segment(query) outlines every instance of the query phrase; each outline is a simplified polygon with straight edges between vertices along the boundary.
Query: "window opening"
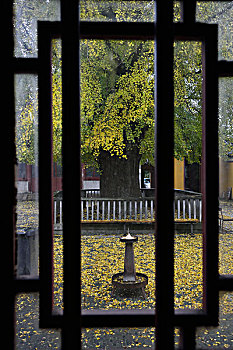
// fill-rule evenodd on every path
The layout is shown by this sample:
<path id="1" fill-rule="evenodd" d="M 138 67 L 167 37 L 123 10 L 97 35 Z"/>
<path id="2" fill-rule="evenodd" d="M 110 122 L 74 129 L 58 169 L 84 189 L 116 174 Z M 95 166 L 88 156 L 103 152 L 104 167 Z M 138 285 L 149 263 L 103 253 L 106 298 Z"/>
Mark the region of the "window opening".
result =
<path id="1" fill-rule="evenodd" d="M 19 291 L 25 292 L 18 295 L 15 302 L 15 308 L 17 322 L 16 333 L 16 348 L 20 348 L 26 344 L 33 347 L 38 343 L 42 344 L 47 342 L 47 346 L 52 346 L 57 349 L 61 340 L 60 331 L 43 331 L 38 327 L 41 327 L 41 314 L 38 310 L 40 302 L 39 294 L 30 294 L 26 292 L 32 291 L 39 291 L 39 282 L 41 277 L 42 263 L 41 258 L 39 262 L 39 242 L 45 231 L 39 229 L 39 188 L 39 160 L 38 131 L 40 121 L 38 115 L 38 33 L 37 28 L 38 20 L 51 20 L 60 19 L 60 14 L 59 1 L 54 0 L 45 2 L 41 1 L 33 1 L 27 2 L 18 1 L 14 2 L 14 37 L 15 41 L 14 54 L 17 58 L 15 66 L 16 71 L 15 78 L 15 104 L 16 108 L 15 119 L 15 125 L 16 137 L 15 139 L 18 168 L 24 166 L 24 178 L 16 176 L 17 192 L 17 196 L 16 247 L 15 254 L 17 282 L 22 283 L 23 287 L 19 287 Z M 25 280 L 29 282 L 30 287 L 25 286 Z M 24 328 L 26 318 L 27 324 L 26 329 Z M 47 231 L 48 235 L 52 233 Z"/>
<path id="2" fill-rule="evenodd" d="M 201 166 L 202 154 L 202 76 L 204 73 L 202 67 L 202 43 L 197 41 L 175 41 L 174 46 L 174 171 L 175 175 L 174 180 L 174 223 L 175 243 L 174 247 L 175 263 L 175 309 L 202 309 L 203 295 L 203 279 L 202 262 L 203 249 L 202 234 L 203 230 L 202 221 L 202 197 L 200 180 L 201 176 L 199 171 Z"/>
<path id="3" fill-rule="evenodd" d="M 82 260 L 82 310 L 98 309 L 102 310 L 155 309 L 155 287 L 154 283 L 155 267 L 154 251 L 155 243 L 153 234 L 154 228 L 154 191 L 144 199 L 140 184 L 140 166 L 149 161 L 154 167 L 154 107 L 154 42 L 150 41 L 108 40 L 82 40 L 80 44 L 81 104 L 81 152 L 84 176 L 83 187 L 84 196 L 81 201 L 82 236 L 81 240 Z M 141 335 L 136 334 L 141 331 L 137 329 L 107 330 L 98 329 L 94 330 L 83 330 L 83 348 L 92 347 L 91 335 L 94 331 L 96 346 L 103 346 L 103 338 L 107 340 L 109 332 L 116 337 L 114 346 L 123 346 L 130 341 L 131 346 L 142 346 L 148 344 L 153 347 L 154 339 L 153 331 L 148 333 L 147 329 L 143 330 Z M 134 290 L 130 290 L 127 284 L 120 280 L 123 274 L 115 278 L 116 274 L 122 273 L 124 269 L 125 244 L 119 240 L 128 230 L 133 235 L 138 235 L 138 242 L 134 244 L 134 251 L 136 274 L 136 280 Z M 138 273 L 144 273 L 148 279 L 148 285 L 137 288 L 140 282 Z M 95 169 L 99 172 L 98 185 L 94 189 L 90 175 L 94 173 Z M 124 10 L 119 6 L 118 11 L 124 15 Z M 142 337 L 151 334 L 147 341 Z M 140 233 L 146 229 L 146 236 Z"/>
<path id="4" fill-rule="evenodd" d="M 16 349 L 24 349 L 37 348 L 39 349 L 43 347 L 45 348 L 60 349 L 61 339 L 61 332 L 55 329 L 44 329 L 40 328 L 39 323 L 39 293 L 22 293 L 17 295 L 16 300 Z"/>
<path id="5" fill-rule="evenodd" d="M 218 24 L 218 59 L 223 60 L 232 61 L 232 22 L 231 20 L 233 12 L 233 5 L 231 1 L 224 1 L 222 2 L 216 1 L 208 3 L 201 2 L 197 2 L 196 7 L 196 20 L 200 22 L 209 23 L 213 23 Z"/>
<path id="6" fill-rule="evenodd" d="M 140 1 L 104 1 L 80 0 L 80 21 L 87 21 L 122 22 L 153 22 L 156 16 L 155 11 L 154 2 L 146 0 Z"/>
<path id="7" fill-rule="evenodd" d="M 37 77 L 34 75 L 21 75 L 17 74 L 15 78 L 16 126 L 15 130 L 16 134 L 15 140 L 16 148 L 17 166 L 18 170 L 16 179 L 17 193 L 17 204 L 16 209 L 17 213 L 16 230 L 16 243 L 17 241 L 16 258 L 17 276 L 28 275 L 38 276 L 39 258 L 38 236 L 39 220 L 38 195 L 38 172 L 32 171 L 33 166 L 35 170 L 35 164 L 38 164 L 38 122 Z M 23 173 L 18 171 L 23 168 Z"/>
<path id="8" fill-rule="evenodd" d="M 229 90 L 232 82 L 232 78 L 223 78 L 219 77 L 219 128 L 218 132 L 219 140 L 219 274 L 231 277 L 233 272 L 230 256 L 232 255 L 232 240 L 231 236 L 232 228 L 232 224 L 231 213 L 232 209 L 231 196 L 231 173 L 230 169 L 231 165 L 231 140 L 231 115 L 230 111 L 232 107 L 231 94 Z M 228 328 L 231 323 L 232 299 L 232 293 L 228 292 L 219 292 L 219 326 L 213 329 L 205 328 L 198 328 L 196 336 L 197 342 L 201 346 L 205 341 L 213 348 L 220 346 L 223 344 L 225 348 L 230 348 L 231 344 L 230 331 L 229 333 Z"/>
<path id="9" fill-rule="evenodd" d="M 60 20 L 60 0 L 40 1 L 42 0 L 37 1 L 37 0 L 28 1 L 16 0 L 14 3 L 14 53 L 15 57 L 30 58 L 36 58 L 38 55 L 38 40 L 37 21 L 56 21 Z"/>
<path id="10" fill-rule="evenodd" d="M 156 341 L 158 349 L 166 343 L 167 348 L 174 348 L 173 327 L 180 326 L 180 347 L 195 348 L 195 327 L 200 325 L 217 325 L 218 307 L 218 290 L 232 290 L 232 277 L 225 274 L 230 272 L 222 268 L 224 263 L 220 264 L 220 273 L 225 275 L 217 276 L 217 221 L 230 225 L 230 222 L 224 222 L 224 213 L 217 217 L 219 204 L 211 191 L 217 188 L 216 165 L 216 73 L 220 76 L 232 75 L 231 66 L 223 62 L 217 64 L 215 43 L 217 43 L 216 26 L 205 23 L 195 23 L 194 1 L 179 7 L 177 2 L 174 9 L 174 20 L 178 22 L 172 27 L 172 7 L 169 1 L 164 5 L 158 4 L 156 31 L 157 31 L 156 71 L 157 84 L 155 91 L 157 97 L 156 122 L 159 131 L 156 139 L 157 161 L 155 180 L 157 202 L 160 204 L 155 209 L 157 235 L 157 266 L 156 266 L 157 298 L 156 318 L 157 318 Z M 69 232 L 70 236 L 64 239 L 64 313 L 58 312 L 55 316 L 52 312 L 51 304 L 54 296 L 51 294 L 54 272 L 51 268 L 55 256 L 51 250 L 55 238 L 52 236 L 54 220 L 54 202 L 50 194 L 53 192 L 50 174 L 57 173 L 57 165 L 53 169 L 51 154 L 52 121 L 40 116 L 52 116 L 50 87 L 43 83 L 51 78 L 51 40 L 62 33 L 63 38 L 63 173 L 64 193 L 67 194 L 73 190 L 78 199 L 77 179 L 75 178 L 80 171 L 77 159 L 79 149 L 77 133 L 79 129 L 77 122 L 78 108 L 78 79 L 75 78 L 74 70 L 77 73 L 78 52 L 73 51 L 73 55 L 69 52 L 77 46 L 77 13 L 67 13 L 68 8 L 63 1 L 62 4 L 62 27 L 57 23 L 52 26 L 49 23 L 39 24 L 38 32 L 44 40 L 39 41 L 39 57 L 37 61 L 34 34 L 25 46 L 24 35 L 16 31 L 15 57 L 34 57 L 36 60 L 15 60 L 14 69 L 23 82 L 22 73 L 26 71 L 26 75 L 38 73 L 38 85 L 39 85 L 39 128 L 40 128 L 39 156 L 43 161 L 43 171 L 40 169 L 40 232 L 50 231 L 50 235 L 40 234 L 40 279 L 30 275 L 28 282 L 17 279 L 17 291 L 40 291 L 40 321 L 44 327 L 63 327 L 62 341 L 65 348 L 72 344 L 72 334 L 75 334 L 76 325 L 73 320 L 77 319 L 78 302 L 77 302 L 78 279 L 70 258 L 78 252 L 74 249 L 80 245 L 79 238 L 74 235 L 75 220 L 82 206 L 72 202 L 72 206 L 67 197 L 63 198 L 64 232 Z M 173 33 L 178 40 L 201 40 L 203 42 L 203 128 L 202 152 L 204 153 L 201 172 L 203 197 L 202 197 L 203 238 L 203 314 L 191 309 L 189 313 L 182 313 L 182 310 L 176 310 L 173 318 L 173 292 L 172 279 L 173 277 L 172 267 L 173 253 L 173 121 L 172 55 Z M 134 24 L 134 17 L 129 25 L 123 22 L 132 19 L 119 17 L 120 22 L 107 21 L 104 27 L 103 24 L 93 21 L 93 14 L 90 18 L 84 16 L 81 26 L 82 40 L 103 39 L 103 35 L 108 39 L 129 40 L 143 38 L 154 40 L 154 24 L 141 21 L 136 27 Z M 107 314 L 105 310 L 82 310 L 82 326 L 89 328 L 95 326 L 103 327 L 121 326 L 142 327 L 154 325 L 155 310 L 137 310 L 134 314 L 129 309 L 122 319 L 122 314 L 114 310 Z M 216 3 L 198 3 L 197 12 L 199 16 L 204 13 L 203 21 L 219 23 L 219 14 L 216 15 Z M 228 36 L 222 45 L 220 58 L 230 60 L 230 53 L 223 48 L 226 42 L 230 47 L 230 40 Z M 37 178 L 37 166 L 26 167 L 26 180 L 31 170 L 31 182 Z M 25 22 L 21 21 L 20 28 L 35 26 L 30 13 Z M 231 10 L 231 7 L 222 2 L 220 4 L 223 23 L 226 23 L 225 10 Z M 230 198 L 231 193 L 228 187 L 225 191 L 226 178 L 222 174 L 220 180 L 223 191 Z M 19 12 L 15 11 L 15 18 L 19 20 L 19 13 L 22 13 L 22 3 L 18 2 Z M 139 18 L 145 2 L 141 1 L 137 7 Z M 85 210 L 91 215 L 91 207 L 86 199 Z M 223 304 L 231 299 L 231 294 L 224 294 Z M 220 257 L 224 246 L 220 232 Z M 147 219 L 152 212 L 147 202 Z M 226 122 L 220 117 L 220 131 Z M 214 19 L 209 18 L 209 11 L 214 13 Z M 166 101 L 164 100 L 164 90 L 169 97 Z M 162 33 L 166 28 L 166 43 Z M 74 159 L 73 164 L 70 150 L 72 147 Z M 167 123 L 172 127 L 165 133 Z M 92 6 L 93 13 L 96 13 L 96 4 Z M 220 116 L 225 107 L 220 105 Z M 215 164 L 216 166 L 211 173 L 211 165 Z M 48 1 L 50 7 L 56 2 Z M 223 38 L 226 32 L 223 24 Z M 74 35 L 69 37 L 70 29 Z M 69 70 L 67 67 L 72 67 L 74 71 Z M 165 314 L 166 325 L 163 321 Z M 227 83 L 224 84 L 227 92 Z M 223 174 L 224 167 L 220 168 Z M 84 297 L 82 302 L 87 303 Z M 81 9 L 81 14 L 86 5 Z M 204 17 L 208 13 L 208 19 Z"/>
<path id="11" fill-rule="evenodd" d="M 221 290 L 232 291 L 231 283 L 232 267 L 224 257 L 232 255 L 232 241 L 229 234 L 231 231 L 231 189 L 228 163 L 230 160 L 230 149 L 231 145 L 230 138 L 231 133 L 230 129 L 231 119 L 229 112 L 231 108 L 231 94 L 229 94 L 229 88 L 232 80 L 230 77 L 233 73 L 219 69 L 218 90 L 219 94 L 218 117 L 218 143 L 219 165 L 219 259 L 219 267 L 220 281 L 224 280 L 225 284 L 220 287 Z M 218 60 L 231 61 L 231 44 L 232 38 L 231 29 L 231 18 L 232 6 L 231 2 L 211 2 L 208 6 L 202 2 L 197 2 L 196 15 L 197 20 L 206 23 L 218 23 Z M 207 328 L 198 328 L 196 334 L 196 341 L 199 346 L 203 346 L 204 336 L 206 341 L 213 349 L 223 345 L 225 349 L 232 346 L 227 329 L 231 321 L 230 311 L 232 308 L 232 293 L 226 292 L 219 292 L 219 327 L 213 329 Z M 220 76 L 230 76 L 225 78 Z"/>

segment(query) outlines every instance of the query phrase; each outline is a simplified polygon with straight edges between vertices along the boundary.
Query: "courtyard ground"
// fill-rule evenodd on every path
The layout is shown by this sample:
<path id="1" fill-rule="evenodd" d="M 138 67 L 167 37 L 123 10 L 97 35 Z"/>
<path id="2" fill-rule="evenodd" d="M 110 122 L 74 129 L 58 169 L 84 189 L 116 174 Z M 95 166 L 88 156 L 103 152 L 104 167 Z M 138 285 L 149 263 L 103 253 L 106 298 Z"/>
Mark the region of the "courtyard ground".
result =
<path id="1" fill-rule="evenodd" d="M 103 309 L 116 308 L 155 308 L 154 290 L 155 292 L 154 275 L 155 270 L 154 263 L 154 236 L 141 234 L 135 246 L 136 271 L 148 274 L 149 282 L 146 288 L 146 300 L 140 297 L 126 298 L 122 296 L 116 296 L 112 295 L 111 275 L 123 269 L 124 246 L 119 240 L 119 236 L 95 236 L 82 236 L 82 242 L 82 272 L 82 307 L 88 309 L 99 308 Z M 202 275 L 202 242 L 200 234 L 184 234 L 175 236 L 175 302 L 176 308 L 200 308 L 202 300 L 202 287 L 201 283 Z M 17 328 L 17 349 L 60 349 L 60 331 L 39 329 L 38 322 L 39 317 L 38 306 L 38 294 L 19 294 L 16 302 Z M 135 349 L 154 348 L 154 329 L 150 328 L 143 329 L 96 329 L 83 331 L 83 349 L 126 349 L 130 348 Z M 200 329 L 197 333 L 197 344 L 203 348 L 212 348 L 219 347 L 233 349 L 232 335 L 233 331 L 233 293 L 221 294 L 220 303 L 220 326 L 216 329 Z M 233 255 L 233 222 L 224 223 L 225 233 L 220 235 L 220 272 L 233 274 L 233 261 L 228 258 Z M 54 299 L 56 308 L 62 308 L 62 235 L 56 235 L 54 239 L 54 252 L 55 282 Z M 18 225 L 31 225 L 37 222 L 36 210 L 31 203 L 24 203 L 19 212 Z M 232 202 L 222 202 L 223 214 L 228 217 L 233 216 L 233 207 Z M 179 330 L 175 329 L 175 335 L 176 342 L 178 345 Z"/>

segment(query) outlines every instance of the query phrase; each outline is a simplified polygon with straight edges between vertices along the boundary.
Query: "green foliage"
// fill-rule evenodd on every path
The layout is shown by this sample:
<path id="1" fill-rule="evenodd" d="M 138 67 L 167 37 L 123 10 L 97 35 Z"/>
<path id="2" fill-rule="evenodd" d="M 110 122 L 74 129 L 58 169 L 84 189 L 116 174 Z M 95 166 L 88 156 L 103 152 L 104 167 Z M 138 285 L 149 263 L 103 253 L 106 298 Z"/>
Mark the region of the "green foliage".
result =
<path id="1" fill-rule="evenodd" d="M 115 1 L 91 0 L 80 0 L 80 16 L 82 20 L 89 20 L 112 21 L 126 21 L 135 22 L 142 21 L 144 22 L 149 21 L 153 21 L 155 16 L 155 6 L 153 0 L 144 1 L 122 0 Z"/>
<path id="2" fill-rule="evenodd" d="M 153 165 L 154 159 L 154 131 L 156 127 L 154 117 L 154 43 L 150 41 L 96 40 L 81 40 L 80 44 L 81 96 L 81 147 L 82 161 L 90 165 L 97 165 L 101 150 L 108 151 L 111 155 L 126 158 L 126 150 L 132 147 L 138 147 L 142 163 L 148 159 Z M 174 114 L 175 132 L 174 139 L 175 143 L 174 156 L 178 159 L 186 158 L 189 163 L 201 161 L 201 141 L 202 125 L 201 120 L 202 98 L 202 68 L 201 57 L 202 51 L 200 42 L 178 42 L 174 43 Z M 131 11 L 126 11 L 130 6 L 128 2 L 120 1 L 116 3 L 104 3 L 100 1 L 82 1 L 80 9 L 82 19 L 94 20 L 98 19 L 110 21 L 144 21 L 153 20 L 152 1 L 138 3 L 132 2 Z M 36 103 L 31 97 L 27 96 L 17 118 L 17 156 L 19 161 L 33 163 L 35 155 L 35 130 L 37 130 Z M 61 69 L 61 43 L 53 40 L 52 80 L 53 114 L 53 146 L 54 160 L 61 163 L 62 133 L 62 92 Z M 197 15 L 199 20 L 218 23 L 222 34 L 221 45 L 221 53 L 226 59 L 230 59 L 232 54 L 231 41 L 233 29 L 229 17 L 233 10 L 229 4 L 199 3 L 197 9 Z M 232 101 L 230 93 L 231 86 L 228 82 L 225 86 L 226 95 L 220 91 L 220 96 L 223 102 L 220 108 L 220 155 L 225 158 L 232 150 Z M 175 1 L 174 10 L 174 20 L 178 21 L 180 17 L 180 10 L 179 3 Z"/>
<path id="3" fill-rule="evenodd" d="M 233 98 L 232 94 L 233 88 L 233 78 L 221 78 L 219 82 L 219 153 L 221 157 L 226 160 L 228 159 L 228 155 L 232 157 L 233 147 Z"/>
<path id="4" fill-rule="evenodd" d="M 60 40 L 52 40 L 52 52 L 53 56 L 52 63 L 52 102 L 53 100 L 52 109 L 53 133 L 53 157 L 55 162 L 59 163 L 60 165 L 62 161 L 61 157 L 62 151 L 62 91 L 61 68 L 62 63 L 61 58 L 61 44 Z"/>
<path id="5" fill-rule="evenodd" d="M 19 162 L 31 164 L 35 164 L 35 154 L 37 153 L 36 140 L 36 132 L 38 129 L 38 123 L 36 109 L 37 111 L 37 100 L 33 99 L 29 94 L 26 99 L 25 104 L 20 110 L 19 115 L 16 121 L 16 155 Z"/>
<path id="6" fill-rule="evenodd" d="M 135 50 L 142 46 L 137 42 L 133 43 L 129 42 L 106 43 L 106 45 L 117 51 L 121 67 L 120 69 L 124 71 L 124 74 L 112 76 L 113 69 L 110 72 L 110 77 L 107 81 L 115 80 L 115 85 L 110 84 L 109 92 L 105 98 L 106 92 L 106 84 L 101 85 L 100 78 L 96 77 L 97 84 L 93 85 L 93 81 L 90 89 L 95 95 L 90 104 L 84 98 L 89 95 L 87 90 L 86 94 L 82 93 L 82 148 L 83 154 L 88 150 L 97 160 L 101 150 L 109 151 L 111 155 L 116 155 L 120 157 L 126 157 L 125 152 L 126 147 L 130 144 L 136 144 L 140 149 L 140 144 L 144 137 L 145 132 L 150 128 L 154 128 L 153 109 L 154 111 L 153 92 L 154 79 L 152 75 L 153 67 L 152 63 L 150 68 L 148 65 L 149 50 L 152 52 L 154 46 L 146 44 L 148 48 L 147 52 L 130 66 L 129 62 L 135 54 Z M 127 61 L 124 56 L 120 59 L 122 46 L 129 57 Z M 103 96 L 101 105 L 94 98 L 99 95 Z M 149 80 L 148 70 L 150 70 L 152 78 Z M 100 89 L 104 89 L 104 93 L 100 94 Z M 83 92 L 85 86 L 81 85 Z M 99 72 L 97 68 L 96 75 Z M 86 74 L 83 78 L 85 81 Z M 114 61 L 112 65 L 116 65 Z"/>
<path id="7" fill-rule="evenodd" d="M 186 158 L 189 163 L 200 161 L 202 150 L 202 136 L 202 70 L 201 55 L 202 51 L 200 42 L 184 42 L 178 41 L 174 43 L 174 113 L 175 111 L 174 119 L 175 137 L 174 141 L 175 145 L 174 156 L 178 159 Z"/>
<path id="8" fill-rule="evenodd" d="M 125 41 L 96 41 L 88 40 L 81 42 L 81 118 L 82 124 L 81 137 L 82 141 L 81 146 L 82 154 L 85 161 L 93 156 L 98 163 L 98 158 L 101 150 L 108 151 L 111 155 L 115 155 L 126 158 L 126 148 L 136 144 L 139 149 L 146 133 L 150 128 L 154 128 L 153 112 L 154 108 L 154 104 L 153 87 L 154 83 L 153 68 L 153 42 Z"/>
<path id="9" fill-rule="evenodd" d="M 215 2 L 197 2 L 197 20 L 201 22 L 208 23 L 213 23 L 218 24 L 218 45 L 219 59 L 229 60 L 233 60 L 233 39 L 232 41 L 233 33 L 233 24 L 232 20 L 233 14 L 233 6 L 232 2 L 225 1 L 219 2 L 221 1 Z"/>

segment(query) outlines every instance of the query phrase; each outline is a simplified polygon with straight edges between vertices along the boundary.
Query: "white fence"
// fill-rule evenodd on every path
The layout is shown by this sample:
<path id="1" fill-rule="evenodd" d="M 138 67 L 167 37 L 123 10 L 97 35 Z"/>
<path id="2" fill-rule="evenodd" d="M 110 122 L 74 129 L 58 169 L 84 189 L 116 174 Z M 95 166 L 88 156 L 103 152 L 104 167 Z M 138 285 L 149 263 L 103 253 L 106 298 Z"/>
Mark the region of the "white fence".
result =
<path id="1" fill-rule="evenodd" d="M 141 199 L 129 200 L 121 199 L 81 198 L 81 221 L 106 220 L 146 220 L 151 221 L 155 219 L 154 203 L 154 199 Z M 190 198 L 174 199 L 174 219 L 179 220 L 183 219 L 190 220 L 195 220 L 202 221 L 202 203 L 201 199 Z M 62 226 L 62 200 L 56 200 L 54 203 L 54 224 Z"/>

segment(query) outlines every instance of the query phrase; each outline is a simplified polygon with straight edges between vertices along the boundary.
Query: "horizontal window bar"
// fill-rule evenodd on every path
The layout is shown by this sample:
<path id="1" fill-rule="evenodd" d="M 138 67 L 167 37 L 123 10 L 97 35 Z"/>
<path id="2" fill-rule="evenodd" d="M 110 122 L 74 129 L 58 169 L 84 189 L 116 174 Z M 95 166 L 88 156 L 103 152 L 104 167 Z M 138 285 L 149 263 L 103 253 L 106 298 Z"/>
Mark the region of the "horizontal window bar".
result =
<path id="1" fill-rule="evenodd" d="M 81 323 L 83 328 L 94 327 L 151 327 L 155 326 L 155 310 L 151 309 L 145 310 L 121 310 L 116 309 L 112 310 L 82 310 L 82 314 Z"/>
<path id="2" fill-rule="evenodd" d="M 177 309 L 179 310 L 175 310 L 175 313 L 174 326 L 179 327 L 186 327 L 187 325 L 190 327 L 197 327 L 204 326 L 202 327 L 214 326 L 218 326 L 218 321 L 215 317 L 214 319 L 208 316 L 208 315 L 204 310 L 192 309 Z"/>
<path id="3" fill-rule="evenodd" d="M 190 23 L 186 24 L 182 23 L 175 23 L 174 25 L 173 23 L 174 32 L 174 36 L 176 40 L 186 40 L 193 41 L 191 40 L 197 41 L 195 40 L 201 41 L 205 41 L 208 35 L 213 36 L 211 35 L 216 35 L 218 26 L 216 24 L 196 23 Z"/>
<path id="4" fill-rule="evenodd" d="M 155 321 L 156 313 L 154 309 L 140 310 L 142 309 L 121 310 L 115 309 L 113 310 L 82 310 L 81 323 L 83 328 L 106 327 L 155 327 Z M 213 325 L 213 320 L 211 320 L 203 310 L 191 309 L 179 309 L 174 311 L 174 326 L 186 326 L 187 324 L 194 327 L 199 326 L 209 326 Z"/>
<path id="5" fill-rule="evenodd" d="M 219 77 L 232 77 L 233 75 L 233 62 L 231 61 L 219 61 L 218 64 L 218 73 Z"/>
<path id="6" fill-rule="evenodd" d="M 52 315 L 49 315 L 48 317 L 41 319 L 40 317 L 39 323 L 39 327 L 42 328 L 48 328 L 59 329 L 64 327 L 64 318 L 62 314 L 54 313 L 53 311 Z"/>
<path id="7" fill-rule="evenodd" d="M 132 39 L 149 40 L 154 39 L 155 31 L 155 25 L 152 21 L 152 23 L 124 22 L 92 22 L 80 21 L 80 33 L 81 39 L 122 39 L 120 40 L 127 39 Z"/>
<path id="8" fill-rule="evenodd" d="M 37 73 L 38 71 L 38 59 L 36 58 L 13 58 L 13 68 L 15 73 L 27 73 L 25 74 Z"/>
<path id="9" fill-rule="evenodd" d="M 117 309 L 113 310 L 82 310 L 81 323 L 82 328 L 105 328 L 118 327 L 122 328 L 127 327 L 155 327 L 155 323 L 156 313 L 154 309 L 142 309 L 120 310 Z M 174 326 L 179 327 L 183 327 L 188 324 L 191 327 L 196 327 L 203 326 L 205 327 L 213 325 L 213 321 L 208 317 L 204 311 L 195 309 L 190 309 L 184 310 L 180 309 L 175 311 L 174 320 Z M 50 316 L 45 319 L 40 320 L 40 328 L 62 328 L 64 323 L 64 315 L 63 310 L 55 310 Z M 17 292 L 32 292 L 35 290 L 24 290 Z M 77 320 L 79 320 L 79 316 L 77 314 Z M 218 326 L 217 322 L 214 326 Z"/>
<path id="10" fill-rule="evenodd" d="M 153 40 L 156 33 L 156 23 L 152 22 L 111 22 L 100 22 L 80 21 L 80 39 L 126 39 Z M 214 24 L 197 23 L 193 24 L 175 23 L 173 25 L 174 40 L 204 40 L 207 33 L 211 34 L 216 26 L 218 25 Z M 61 22 L 44 22 L 39 21 L 39 27 L 45 31 L 50 38 L 61 37 L 62 27 Z M 27 71 L 37 69 L 37 58 L 14 58 L 13 62 L 17 71 L 21 71 L 27 69 Z M 221 61 L 220 65 L 228 67 L 227 69 L 230 70 L 230 67 L 233 63 Z"/>
<path id="11" fill-rule="evenodd" d="M 34 292 L 38 292 L 39 290 L 39 285 L 40 281 L 39 280 L 39 276 L 36 276 L 22 275 L 16 279 L 15 280 L 14 282 L 15 286 L 15 292 L 17 293 L 26 292 L 24 293 Z"/>
<path id="12" fill-rule="evenodd" d="M 219 290 L 222 291 L 233 291 L 233 275 L 220 275 L 219 278 Z"/>

